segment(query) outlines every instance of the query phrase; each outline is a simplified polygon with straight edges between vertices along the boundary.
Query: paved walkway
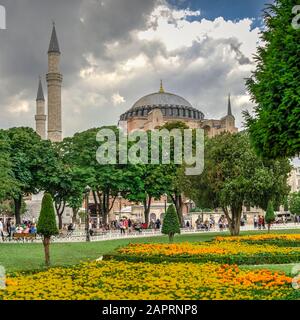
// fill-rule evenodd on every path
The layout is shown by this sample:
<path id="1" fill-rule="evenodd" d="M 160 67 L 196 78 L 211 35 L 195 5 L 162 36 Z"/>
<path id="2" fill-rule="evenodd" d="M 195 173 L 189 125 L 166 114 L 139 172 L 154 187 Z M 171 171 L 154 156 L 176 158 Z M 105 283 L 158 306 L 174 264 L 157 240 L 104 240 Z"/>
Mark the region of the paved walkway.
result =
<path id="1" fill-rule="evenodd" d="M 160 231 L 150 230 L 145 230 L 140 233 L 136 232 L 122 234 L 118 231 L 111 232 L 98 236 L 92 236 L 91 239 L 92 242 L 96 242 L 112 240 L 123 239 L 128 239 L 143 238 L 161 236 L 163 235 Z M 85 242 L 85 231 L 75 231 L 72 236 L 66 237 L 56 237 L 52 239 L 52 242 L 57 243 Z M 194 229 L 181 229 L 181 234 L 204 234 L 215 233 L 224 234 L 228 232 L 228 230 L 220 231 L 217 227 L 208 231 L 202 231 Z M 273 225 L 271 230 L 280 230 L 299 229 L 300 234 L 300 224 L 289 223 L 291 224 L 288 224 Z M 252 226 L 244 226 L 246 227 L 241 227 L 241 231 L 262 231 L 257 229 Z M 25 241 L 25 243 L 40 243 L 42 238 L 38 238 L 34 240 Z M 5 243 L 23 243 L 23 241 L 5 241 Z"/>

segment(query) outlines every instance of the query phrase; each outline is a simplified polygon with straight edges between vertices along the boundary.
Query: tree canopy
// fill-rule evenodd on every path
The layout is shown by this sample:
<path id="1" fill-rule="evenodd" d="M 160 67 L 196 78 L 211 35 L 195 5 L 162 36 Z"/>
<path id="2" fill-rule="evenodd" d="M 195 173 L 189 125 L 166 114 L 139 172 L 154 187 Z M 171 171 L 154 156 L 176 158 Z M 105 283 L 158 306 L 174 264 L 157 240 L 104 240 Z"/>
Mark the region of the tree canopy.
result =
<path id="1" fill-rule="evenodd" d="M 285 198 L 289 192 L 287 181 L 291 167 L 288 160 L 269 160 L 265 161 L 257 156 L 250 144 L 250 141 L 247 133 L 243 133 L 233 134 L 226 133 L 206 140 L 205 153 L 205 168 L 202 176 L 190 177 L 190 184 L 185 193 L 197 202 L 197 206 L 204 207 L 222 208 L 228 220 L 231 233 L 235 235 L 239 234 L 242 208 L 245 203 L 254 206 L 258 206 L 266 210 L 270 199 L 278 206 L 283 203 Z"/>
<path id="2" fill-rule="evenodd" d="M 247 81 L 247 86 L 255 105 L 253 118 L 248 112 L 245 112 L 245 117 L 253 145 L 258 153 L 266 157 L 273 158 L 284 157 L 293 157 L 300 153 L 300 81 L 300 29 L 295 29 L 292 25 L 292 20 L 296 17 L 292 11 L 293 7 L 300 4 L 298 0 L 275 0 L 274 4 L 268 5 L 264 13 L 264 21 L 267 29 L 262 32 L 263 45 L 258 49 L 258 53 L 255 58 L 257 64 L 256 69 Z"/>

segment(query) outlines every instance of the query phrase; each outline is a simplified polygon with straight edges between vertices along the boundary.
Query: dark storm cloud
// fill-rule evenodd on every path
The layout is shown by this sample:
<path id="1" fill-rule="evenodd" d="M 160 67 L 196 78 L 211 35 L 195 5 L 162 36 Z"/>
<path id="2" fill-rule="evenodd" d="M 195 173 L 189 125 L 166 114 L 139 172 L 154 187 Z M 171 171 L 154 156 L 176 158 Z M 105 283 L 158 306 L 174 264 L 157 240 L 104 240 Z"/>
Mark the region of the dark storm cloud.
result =
<path id="1" fill-rule="evenodd" d="M 145 23 L 147 17 L 154 7 L 155 0 L 142 1 L 138 0 L 109 0 L 105 1 L 89 0 L 1 0 L 1 5 L 5 6 L 7 13 L 7 30 L 0 30 L 0 41 L 1 45 L 0 58 L 0 127 L 8 127 L 14 125 L 33 125 L 33 118 L 38 75 L 44 75 L 47 71 L 47 55 L 53 19 L 56 23 L 58 36 L 62 54 L 62 63 L 61 68 L 64 75 L 64 89 L 71 87 L 74 82 L 78 81 L 79 69 L 88 64 L 82 55 L 89 52 L 108 60 L 111 58 L 105 55 L 104 44 L 108 41 L 127 40 L 131 30 L 142 27 Z M 12 96 L 21 95 L 22 99 L 31 101 L 31 111 L 22 114 L 22 118 L 16 113 L 8 112 L 7 107 L 9 101 L 13 101 Z M 106 68 L 113 68 L 113 65 L 105 64 Z"/>
<path id="2" fill-rule="evenodd" d="M 70 135 L 77 131 L 106 124 L 116 124 L 120 114 L 128 110 L 139 97 L 159 89 L 159 79 L 164 79 L 166 90 L 182 95 L 209 117 L 223 116 L 226 111 L 226 96 L 229 91 L 236 96 L 245 94 L 243 80 L 250 72 L 239 69 L 249 65 L 250 61 L 241 50 L 241 44 L 235 37 L 214 39 L 208 37 L 201 41 L 195 41 L 190 45 L 171 51 L 161 39 L 141 40 L 136 31 L 154 29 L 149 22 L 149 16 L 160 1 L 148 0 L 0 0 L 7 10 L 7 30 L 0 32 L 0 127 L 21 126 L 34 126 L 35 102 L 38 76 L 47 73 L 47 52 L 50 38 L 52 18 L 55 21 L 62 55 L 61 70 L 64 76 L 63 89 L 63 123 L 65 135 Z M 177 21 L 167 7 L 165 17 L 171 25 L 177 26 Z M 126 102 L 114 105 L 112 97 L 119 94 Z M 128 60 L 133 66 L 133 71 L 126 71 Z M 237 104 L 233 101 L 234 112 L 238 113 Z M 200 58 L 204 59 L 202 64 L 194 63 Z M 228 56 L 224 58 L 223 51 L 227 48 Z M 43 78 L 44 90 L 46 95 L 46 82 Z M 158 23 L 158 19 L 150 20 Z"/>

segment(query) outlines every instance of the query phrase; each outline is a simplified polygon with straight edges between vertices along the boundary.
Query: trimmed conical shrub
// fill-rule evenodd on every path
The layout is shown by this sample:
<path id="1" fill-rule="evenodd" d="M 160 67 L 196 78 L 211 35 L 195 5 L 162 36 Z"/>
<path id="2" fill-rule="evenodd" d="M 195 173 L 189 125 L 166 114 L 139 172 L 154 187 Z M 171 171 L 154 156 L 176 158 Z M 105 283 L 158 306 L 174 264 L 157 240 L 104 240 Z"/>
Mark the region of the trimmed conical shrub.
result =
<path id="1" fill-rule="evenodd" d="M 40 214 L 38 221 L 37 228 L 37 233 L 41 235 L 43 237 L 43 241 L 45 253 L 45 261 L 46 265 L 50 265 L 50 256 L 49 249 L 51 236 L 57 235 L 59 232 L 57 226 L 55 212 L 51 195 L 46 193 L 43 198 L 42 203 Z"/>
<path id="2" fill-rule="evenodd" d="M 174 205 L 170 205 L 172 206 L 169 206 L 165 216 L 164 219 L 162 229 L 162 233 L 168 235 L 169 237 L 169 241 L 172 242 L 175 234 L 180 234 L 180 225 L 177 213 L 175 208 Z"/>

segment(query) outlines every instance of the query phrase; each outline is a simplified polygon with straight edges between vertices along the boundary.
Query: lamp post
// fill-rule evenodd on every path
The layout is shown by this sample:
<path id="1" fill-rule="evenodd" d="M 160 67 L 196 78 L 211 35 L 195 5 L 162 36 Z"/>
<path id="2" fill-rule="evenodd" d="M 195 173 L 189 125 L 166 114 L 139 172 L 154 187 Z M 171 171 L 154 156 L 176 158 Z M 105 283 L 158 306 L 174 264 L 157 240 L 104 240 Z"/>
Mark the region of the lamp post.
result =
<path id="1" fill-rule="evenodd" d="M 118 193 L 119 207 L 119 221 L 121 218 L 121 213 L 122 207 L 122 203 L 121 200 L 122 202 L 122 197 L 121 192 Z"/>
<path id="2" fill-rule="evenodd" d="M 86 241 L 89 242 L 90 242 L 90 238 L 89 221 L 89 196 L 91 189 L 88 185 L 85 189 L 85 195 L 86 211 L 86 223 L 85 227 L 86 235 Z"/>
<path id="3" fill-rule="evenodd" d="M 167 199 L 168 195 L 166 194 L 164 194 L 165 200 L 164 199 L 165 209 L 165 213 L 166 215 L 167 207 Z"/>

